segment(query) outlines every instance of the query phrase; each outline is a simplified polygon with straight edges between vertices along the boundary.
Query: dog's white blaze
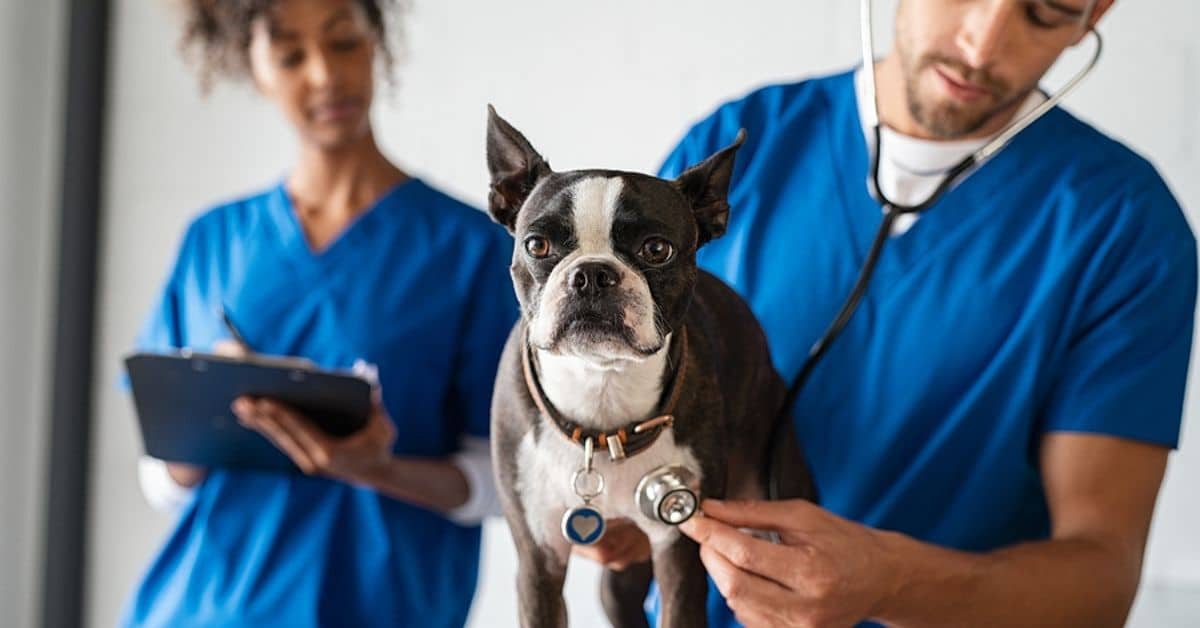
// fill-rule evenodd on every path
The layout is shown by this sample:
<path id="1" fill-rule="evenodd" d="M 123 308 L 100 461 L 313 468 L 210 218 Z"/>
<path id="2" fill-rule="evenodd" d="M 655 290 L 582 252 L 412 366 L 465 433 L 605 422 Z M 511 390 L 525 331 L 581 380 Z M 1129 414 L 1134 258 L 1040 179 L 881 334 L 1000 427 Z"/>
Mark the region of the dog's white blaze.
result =
<path id="1" fill-rule="evenodd" d="M 607 257 L 613 262 L 617 261 L 613 252 L 611 235 L 618 201 L 623 187 L 623 181 L 619 178 L 590 177 L 573 184 L 570 192 L 573 202 L 573 220 L 580 253 L 584 255 L 599 255 Z"/>
<path id="2" fill-rule="evenodd" d="M 552 426 L 546 425 L 537 439 L 530 430 L 520 442 L 517 453 L 517 490 L 530 531 L 539 545 L 552 549 L 565 562 L 570 546 L 561 534 L 561 518 L 567 510 L 583 504 L 570 485 L 571 476 L 582 464 L 583 450 Z M 644 475 L 663 465 L 679 464 L 700 472 L 701 466 L 690 448 L 676 444 L 672 430 L 665 430 L 649 448 L 632 457 L 616 462 L 610 460 L 607 451 L 597 450 L 592 464 L 605 478 L 605 491 L 590 502 L 607 519 L 628 518 L 646 533 L 655 550 L 674 541 L 679 533 L 676 528 L 646 517 L 637 509 L 635 488 Z"/>

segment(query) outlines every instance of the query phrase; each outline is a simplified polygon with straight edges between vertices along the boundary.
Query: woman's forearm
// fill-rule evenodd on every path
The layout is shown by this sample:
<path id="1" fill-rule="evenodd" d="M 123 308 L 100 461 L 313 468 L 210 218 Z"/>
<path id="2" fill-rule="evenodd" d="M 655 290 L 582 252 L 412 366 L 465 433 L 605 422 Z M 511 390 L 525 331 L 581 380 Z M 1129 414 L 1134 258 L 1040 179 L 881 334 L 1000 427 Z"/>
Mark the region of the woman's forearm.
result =
<path id="1" fill-rule="evenodd" d="M 373 474 L 368 480 L 371 487 L 377 491 L 390 497 L 442 513 L 447 513 L 466 503 L 470 493 L 470 487 L 464 474 L 452 460 L 443 458 L 392 457 L 390 461 Z"/>

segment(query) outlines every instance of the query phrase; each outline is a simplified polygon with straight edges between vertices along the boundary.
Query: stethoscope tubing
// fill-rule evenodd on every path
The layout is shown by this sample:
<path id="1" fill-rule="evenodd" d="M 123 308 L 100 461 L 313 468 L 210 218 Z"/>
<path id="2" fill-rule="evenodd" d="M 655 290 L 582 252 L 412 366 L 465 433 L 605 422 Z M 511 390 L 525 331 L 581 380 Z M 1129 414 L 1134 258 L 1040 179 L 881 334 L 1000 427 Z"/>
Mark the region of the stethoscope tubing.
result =
<path id="1" fill-rule="evenodd" d="M 763 464 L 768 480 L 767 492 L 770 499 L 779 499 L 779 479 L 773 464 L 786 422 L 790 421 L 795 401 L 817 365 L 852 319 L 866 293 L 885 244 L 890 237 L 895 220 L 902 214 L 920 214 L 940 200 L 947 192 L 1007 146 L 1020 132 L 1027 128 L 1056 106 L 1080 84 L 1095 69 L 1103 50 L 1103 38 L 1092 28 L 1088 29 L 1096 44 L 1092 58 L 1065 85 L 1035 108 L 1009 125 L 991 140 L 948 170 L 936 189 L 921 203 L 914 205 L 897 204 L 887 197 L 879 183 L 879 173 L 882 137 L 876 96 L 872 15 L 872 0 L 860 0 L 863 65 L 866 79 L 865 99 L 872 105 L 866 112 L 867 124 L 873 128 L 874 147 L 868 147 L 871 154 L 871 165 L 867 185 L 871 194 L 881 205 L 883 217 L 850 292 L 824 332 L 812 346 L 796 377 L 788 389 L 781 409 L 773 425 L 768 454 Z"/>

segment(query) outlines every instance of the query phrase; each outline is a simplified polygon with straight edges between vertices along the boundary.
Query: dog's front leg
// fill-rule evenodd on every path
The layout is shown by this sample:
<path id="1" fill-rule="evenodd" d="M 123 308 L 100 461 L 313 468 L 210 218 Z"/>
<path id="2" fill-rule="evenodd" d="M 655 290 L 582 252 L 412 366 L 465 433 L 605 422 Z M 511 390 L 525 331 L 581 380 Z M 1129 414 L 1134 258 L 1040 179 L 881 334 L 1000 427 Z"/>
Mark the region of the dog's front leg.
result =
<path id="1" fill-rule="evenodd" d="M 562 593 L 566 571 L 566 560 L 558 555 L 556 551 L 538 546 L 522 547 L 518 544 L 521 555 L 519 560 L 518 581 L 517 585 L 522 628 L 564 628 L 568 625 L 565 603 Z"/>
<path id="2" fill-rule="evenodd" d="M 653 575 L 651 563 L 646 562 L 630 565 L 622 571 L 607 569 L 603 572 L 601 583 L 601 601 L 610 622 L 615 628 L 648 628 L 648 623 L 644 607 L 645 601 Z"/>
<path id="3" fill-rule="evenodd" d="M 518 556 L 517 591 L 521 626 L 525 628 L 558 628 L 567 626 L 567 616 L 562 591 L 570 549 L 562 535 L 546 534 L 545 530 L 554 530 L 553 521 L 541 517 L 528 517 L 529 512 L 542 512 L 545 508 L 544 504 L 526 502 L 530 495 L 521 493 L 520 469 L 516 455 L 520 448 L 519 444 L 524 435 L 509 426 L 518 425 L 513 416 L 505 413 L 503 409 L 509 407 L 501 396 L 495 413 L 492 430 L 493 460 L 502 506 Z M 506 388 L 502 379 L 498 379 L 497 391 L 517 390 L 510 384 Z M 535 526 L 541 534 L 534 534 Z"/>
<path id="4" fill-rule="evenodd" d="M 702 628 L 706 626 L 707 577 L 699 555 L 699 546 L 689 538 L 673 531 L 669 539 L 655 544 L 653 550 L 653 572 L 659 587 L 661 602 L 658 625 L 663 628 Z"/>
<path id="5" fill-rule="evenodd" d="M 567 621 L 565 602 L 562 593 L 570 551 L 565 539 L 551 535 L 544 540 L 535 534 L 531 526 L 539 524 L 537 519 L 530 520 L 525 514 L 530 507 L 522 502 L 514 481 L 500 481 L 503 487 L 502 500 L 518 558 L 517 589 L 521 627 L 526 628 L 565 628 Z M 500 477 L 505 477 L 503 469 Z"/>

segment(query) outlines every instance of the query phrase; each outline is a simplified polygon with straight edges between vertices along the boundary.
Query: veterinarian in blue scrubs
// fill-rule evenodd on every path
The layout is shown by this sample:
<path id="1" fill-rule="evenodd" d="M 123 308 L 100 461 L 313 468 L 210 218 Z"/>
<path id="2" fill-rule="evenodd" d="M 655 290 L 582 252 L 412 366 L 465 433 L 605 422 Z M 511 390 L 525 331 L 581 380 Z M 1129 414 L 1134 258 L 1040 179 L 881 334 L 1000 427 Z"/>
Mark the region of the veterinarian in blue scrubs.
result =
<path id="1" fill-rule="evenodd" d="M 729 604 L 714 595 L 709 608 L 714 626 L 850 625 L 868 618 L 899 625 L 1097 626 L 1122 624 L 1137 589 L 1144 543 L 1168 454 L 1177 444 L 1193 326 L 1197 279 L 1195 240 L 1176 200 L 1149 162 L 1062 109 L 1054 108 L 920 217 L 896 223 L 860 309 L 807 382 L 793 410 L 794 423 L 818 485 L 821 507 L 795 502 L 737 504 L 705 503 L 706 516 L 684 524 L 685 532 L 701 543 L 704 563 Z M 779 372 L 790 382 L 850 290 L 883 214 L 866 186 L 874 140 L 863 117 L 866 77 L 859 71 L 761 89 L 721 107 L 690 130 L 661 170 L 669 178 L 731 142 L 740 127 L 748 131 L 730 191 L 731 220 L 727 234 L 700 251 L 700 264 L 732 284 L 749 302 L 765 328 Z M 896 49 L 876 66 L 883 131 L 880 179 L 885 192 L 902 204 L 927 198 L 948 169 L 1047 96 L 1030 89 L 1064 48 L 1079 42 L 1113 2 L 1057 2 L 902 0 L 897 13 Z M 739 527 L 776 529 L 784 542 L 776 546 L 741 533 Z"/>
<path id="2" fill-rule="evenodd" d="M 238 13 L 228 3 L 190 2 L 187 42 L 201 53 L 209 71 L 246 66 L 259 92 L 279 107 L 299 135 L 299 157 L 286 178 L 262 191 L 215 207 L 194 219 L 138 344 L 148 349 L 209 348 L 231 338 L 218 313 L 224 308 L 254 351 L 306 357 L 326 368 L 350 368 L 359 360 L 376 366 L 382 398 L 365 429 L 343 440 L 332 439 L 280 404 L 239 400 L 235 410 L 244 424 L 263 433 L 309 475 L 238 472 L 145 460 L 140 471 L 148 498 L 179 513 L 175 527 L 140 582 L 121 623 L 133 626 L 403 626 L 458 627 L 465 622 L 476 584 L 481 518 L 495 507 L 487 442 L 491 391 L 500 351 L 517 313 L 507 269 L 512 240 L 483 214 L 392 166 L 374 144 L 368 115 L 376 58 L 384 53 L 386 2 L 289 0 Z"/>

